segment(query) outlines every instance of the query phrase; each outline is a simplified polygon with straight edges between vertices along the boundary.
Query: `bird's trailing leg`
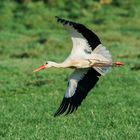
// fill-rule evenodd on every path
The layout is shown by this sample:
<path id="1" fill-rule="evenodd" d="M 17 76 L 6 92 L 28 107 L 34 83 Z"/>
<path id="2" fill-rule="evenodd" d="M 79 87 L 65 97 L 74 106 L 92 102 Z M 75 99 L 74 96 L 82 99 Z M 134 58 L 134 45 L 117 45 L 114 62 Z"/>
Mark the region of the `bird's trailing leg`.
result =
<path id="1" fill-rule="evenodd" d="M 113 66 L 118 67 L 124 66 L 124 63 L 122 62 L 115 62 L 114 61 Z"/>
<path id="2" fill-rule="evenodd" d="M 122 62 L 112 62 L 114 63 L 110 62 L 96 62 L 91 66 L 94 67 L 120 67 L 124 65 L 124 63 Z"/>

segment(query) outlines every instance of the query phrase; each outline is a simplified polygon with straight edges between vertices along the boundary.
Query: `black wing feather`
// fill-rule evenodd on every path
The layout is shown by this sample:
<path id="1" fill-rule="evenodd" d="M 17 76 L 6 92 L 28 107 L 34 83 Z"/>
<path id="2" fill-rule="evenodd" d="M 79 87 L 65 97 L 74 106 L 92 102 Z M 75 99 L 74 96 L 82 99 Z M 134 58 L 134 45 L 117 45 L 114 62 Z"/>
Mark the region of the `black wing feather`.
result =
<path id="1" fill-rule="evenodd" d="M 83 25 L 79 23 L 74 22 L 66 20 L 56 16 L 58 22 L 62 23 L 64 25 L 68 25 L 72 27 L 76 30 L 77 30 L 77 32 L 81 33 L 88 42 L 88 43 L 93 51 L 100 43 L 101 45 L 101 42 L 97 35 L 93 32 Z"/>
<path id="2" fill-rule="evenodd" d="M 55 117 L 64 113 L 65 111 L 66 113 L 65 115 L 69 114 L 76 110 L 77 110 L 78 106 L 80 106 L 83 100 L 87 95 L 90 90 L 94 87 L 99 79 L 99 76 L 101 76 L 97 71 L 93 69 L 89 69 L 87 73 L 85 75 L 78 83 L 77 87 L 75 91 L 75 93 L 72 97 L 68 98 L 64 97 L 59 108 L 54 115 Z"/>

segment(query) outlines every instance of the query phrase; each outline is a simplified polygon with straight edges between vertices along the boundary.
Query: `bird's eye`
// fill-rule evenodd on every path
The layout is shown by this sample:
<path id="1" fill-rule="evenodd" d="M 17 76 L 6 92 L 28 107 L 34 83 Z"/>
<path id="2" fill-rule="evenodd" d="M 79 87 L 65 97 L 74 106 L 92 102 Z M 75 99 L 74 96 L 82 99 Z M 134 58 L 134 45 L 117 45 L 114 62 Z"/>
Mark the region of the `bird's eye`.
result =
<path id="1" fill-rule="evenodd" d="M 48 64 L 48 62 L 45 63 Z"/>

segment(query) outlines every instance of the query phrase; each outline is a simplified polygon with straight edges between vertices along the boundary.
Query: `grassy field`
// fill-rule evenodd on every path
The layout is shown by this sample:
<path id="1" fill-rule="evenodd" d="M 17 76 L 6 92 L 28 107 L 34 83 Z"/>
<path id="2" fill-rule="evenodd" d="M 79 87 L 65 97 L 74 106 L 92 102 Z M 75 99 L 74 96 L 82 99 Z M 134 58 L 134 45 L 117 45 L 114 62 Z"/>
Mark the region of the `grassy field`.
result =
<path id="1" fill-rule="evenodd" d="M 103 5 L 98 2 L 93 2 L 90 0 L 86 8 L 80 6 L 79 4 L 70 2 L 71 6 L 70 8 L 62 2 L 49 6 L 41 1 L 22 4 L 17 4 L 14 0 L 10 1 L 6 0 L 4 1 L 0 1 L 0 54 L 0 140 L 86 140 L 140 140 L 140 53 L 140 4 L 139 0 L 135 0 L 131 2 L 128 0 L 124 2 L 120 1 L 116 4 Z M 71 115 L 54 118 L 53 114 L 59 106 L 65 92 L 67 83 L 67 79 L 72 70 L 68 69 L 50 69 L 36 73 L 37 74 L 31 73 L 33 69 L 39 66 L 48 60 L 54 60 L 58 62 L 63 61 L 70 51 L 72 44 L 69 36 L 62 26 L 57 23 L 54 17 L 56 15 L 76 21 L 84 24 L 91 29 L 96 32 L 101 39 L 103 44 L 111 51 L 114 61 L 121 61 L 125 63 L 125 66 L 121 68 L 113 68 L 111 72 L 104 77 L 101 77 L 97 85 L 89 94 L 77 111 Z"/>

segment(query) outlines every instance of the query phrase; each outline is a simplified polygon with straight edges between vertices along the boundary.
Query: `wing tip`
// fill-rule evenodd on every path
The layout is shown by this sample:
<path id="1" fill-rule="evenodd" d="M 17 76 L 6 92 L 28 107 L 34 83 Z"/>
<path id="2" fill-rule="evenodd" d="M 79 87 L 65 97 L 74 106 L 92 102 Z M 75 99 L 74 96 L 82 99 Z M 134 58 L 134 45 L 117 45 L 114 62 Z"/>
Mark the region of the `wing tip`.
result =
<path id="1" fill-rule="evenodd" d="M 58 16 L 55 16 L 55 17 L 57 21 L 58 22 L 64 25 L 73 26 L 78 23 L 74 22 L 73 22 L 62 18 Z"/>
<path id="2" fill-rule="evenodd" d="M 56 113 L 53 114 L 54 117 L 58 117 L 59 115 Z"/>
<path id="3" fill-rule="evenodd" d="M 67 115 L 72 113 L 76 111 L 78 107 L 78 106 L 71 104 L 70 105 L 70 100 L 72 99 L 69 98 L 63 98 L 62 102 L 61 102 L 60 106 L 56 112 L 55 112 L 53 116 L 56 117 L 60 116 L 60 115 L 64 114 L 64 116 L 68 116 Z"/>
<path id="4" fill-rule="evenodd" d="M 56 19 L 60 19 L 60 17 L 59 16 L 55 16 Z"/>
<path id="5" fill-rule="evenodd" d="M 62 18 L 58 17 L 60 16 L 55 16 L 56 20 L 56 21 L 61 23 L 62 22 Z"/>
<path id="6" fill-rule="evenodd" d="M 72 108 L 67 111 L 68 112 L 65 111 L 61 113 L 62 112 L 57 112 L 57 111 L 52 115 L 55 117 L 57 117 L 64 114 L 64 116 L 67 116 L 73 113 L 77 110 L 76 108 Z"/>

